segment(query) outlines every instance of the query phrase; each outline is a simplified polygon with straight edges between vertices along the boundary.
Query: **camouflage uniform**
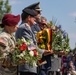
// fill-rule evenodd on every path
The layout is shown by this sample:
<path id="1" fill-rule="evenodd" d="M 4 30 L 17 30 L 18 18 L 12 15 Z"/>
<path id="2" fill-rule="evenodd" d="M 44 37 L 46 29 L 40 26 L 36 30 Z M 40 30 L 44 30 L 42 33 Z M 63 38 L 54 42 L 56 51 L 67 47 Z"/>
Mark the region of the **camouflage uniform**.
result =
<path id="1" fill-rule="evenodd" d="M 15 39 L 14 36 L 8 33 L 5 30 L 2 31 L 0 35 L 0 54 L 3 60 L 0 62 L 0 75 L 16 75 L 16 72 L 17 72 L 16 67 L 12 66 L 12 67 L 9 67 L 11 65 L 10 62 L 12 61 L 10 60 L 11 58 L 9 56 L 7 56 L 8 55 L 8 53 L 12 53 L 14 49 L 15 46 Z M 4 66 L 7 66 L 7 67 L 4 67 Z M 5 58 L 5 59 L 4 58 Z M 7 67 L 8 67 L 8 68 Z"/>

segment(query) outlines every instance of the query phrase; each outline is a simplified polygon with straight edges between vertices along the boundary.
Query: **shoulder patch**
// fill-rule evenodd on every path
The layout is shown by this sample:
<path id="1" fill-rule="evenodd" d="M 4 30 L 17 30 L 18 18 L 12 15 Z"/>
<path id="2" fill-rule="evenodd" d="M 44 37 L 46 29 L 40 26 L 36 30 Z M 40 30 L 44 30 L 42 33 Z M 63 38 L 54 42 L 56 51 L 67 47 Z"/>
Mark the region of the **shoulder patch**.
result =
<path id="1" fill-rule="evenodd" d="M 0 38 L 0 44 L 4 45 L 5 47 L 7 43 L 7 42 L 4 38 Z"/>

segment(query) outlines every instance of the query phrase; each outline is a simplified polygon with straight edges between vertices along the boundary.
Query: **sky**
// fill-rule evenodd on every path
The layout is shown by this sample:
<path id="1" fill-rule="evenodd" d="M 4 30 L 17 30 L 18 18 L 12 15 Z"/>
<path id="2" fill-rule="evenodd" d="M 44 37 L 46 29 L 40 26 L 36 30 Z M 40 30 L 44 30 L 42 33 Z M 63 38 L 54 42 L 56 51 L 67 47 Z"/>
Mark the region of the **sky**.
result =
<path id="1" fill-rule="evenodd" d="M 13 14 L 18 15 L 16 14 L 21 14 L 22 13 L 22 9 L 23 9 L 28 6 L 34 3 L 39 2 L 40 2 L 40 8 L 42 9 L 41 16 L 42 16 L 46 17 L 48 22 L 52 20 L 57 26 L 60 25 L 62 26 L 62 30 L 66 31 L 68 33 L 70 41 L 70 48 L 72 49 L 76 47 L 75 43 L 76 45 L 76 18 L 75 20 L 76 14 L 76 0 L 9 0 L 9 5 L 11 5 L 11 10 Z"/>

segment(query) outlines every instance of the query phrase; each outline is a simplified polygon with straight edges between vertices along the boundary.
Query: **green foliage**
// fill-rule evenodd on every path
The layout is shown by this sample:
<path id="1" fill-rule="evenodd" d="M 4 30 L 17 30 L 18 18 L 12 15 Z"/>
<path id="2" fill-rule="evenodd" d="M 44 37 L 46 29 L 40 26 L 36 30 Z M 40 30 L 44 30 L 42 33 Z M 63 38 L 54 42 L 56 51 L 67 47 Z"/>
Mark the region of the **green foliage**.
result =
<path id="1" fill-rule="evenodd" d="M 3 1 L 5 0 L 0 0 L 0 24 L 2 19 L 2 16 L 3 18 L 4 14 L 9 13 L 11 13 L 11 6 L 9 5 L 9 1 L 7 0 Z"/>
<path id="2" fill-rule="evenodd" d="M 69 44 L 69 40 L 68 35 L 67 33 L 64 39 L 64 36 L 61 30 L 60 30 L 55 34 L 53 34 L 52 43 L 52 49 L 54 50 L 58 50 L 56 51 L 60 50 L 59 51 L 61 50 L 68 51 L 70 50 Z"/>
<path id="3" fill-rule="evenodd" d="M 54 25 L 53 21 L 51 21 L 47 24 L 52 30 L 52 49 L 56 51 L 62 51 L 60 50 L 69 51 L 70 50 L 69 41 L 68 33 L 66 33 L 66 32 L 62 30 L 61 25 L 58 26 Z M 56 23 L 56 22 L 55 21 L 55 23 Z"/>

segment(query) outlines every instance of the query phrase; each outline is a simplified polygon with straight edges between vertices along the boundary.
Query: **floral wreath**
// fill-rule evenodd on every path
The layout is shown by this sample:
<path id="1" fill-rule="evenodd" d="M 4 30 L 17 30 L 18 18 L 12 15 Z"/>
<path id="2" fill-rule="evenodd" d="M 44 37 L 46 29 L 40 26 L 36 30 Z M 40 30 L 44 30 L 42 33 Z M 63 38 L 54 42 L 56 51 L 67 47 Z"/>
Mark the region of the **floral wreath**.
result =
<path id="1" fill-rule="evenodd" d="M 13 63 L 16 64 L 22 64 L 27 63 L 31 66 L 37 66 L 37 61 L 40 60 L 41 56 L 40 58 L 40 54 L 37 48 L 32 44 L 31 44 L 30 40 L 27 39 L 26 41 L 25 38 L 22 37 L 22 39 L 18 39 L 18 41 L 17 41 L 15 49 L 13 53 L 12 60 L 13 58 Z"/>

